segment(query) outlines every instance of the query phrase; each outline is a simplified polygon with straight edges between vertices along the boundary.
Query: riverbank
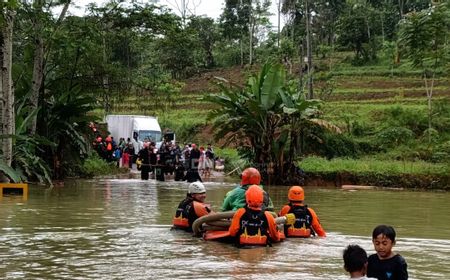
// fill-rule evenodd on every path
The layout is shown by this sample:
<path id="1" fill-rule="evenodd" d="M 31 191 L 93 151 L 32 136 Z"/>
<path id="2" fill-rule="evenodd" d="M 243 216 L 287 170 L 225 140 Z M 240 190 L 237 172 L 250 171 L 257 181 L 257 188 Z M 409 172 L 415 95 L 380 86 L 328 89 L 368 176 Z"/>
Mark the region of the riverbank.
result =
<path id="1" fill-rule="evenodd" d="M 405 189 L 418 190 L 442 190 L 446 191 L 450 190 L 450 176 L 425 175 L 413 174 L 382 174 L 374 172 L 362 173 L 352 173 L 344 171 L 336 171 L 334 172 L 306 172 L 305 183 L 306 186 L 333 187 L 341 187 L 344 185 L 352 185 L 373 186 L 383 188 Z"/>
<path id="2" fill-rule="evenodd" d="M 339 159 L 327 160 L 323 158 L 315 157 L 309 157 L 299 162 L 299 166 L 305 171 L 306 175 L 305 185 L 332 186 L 340 187 L 343 185 L 369 185 L 381 187 L 393 188 L 441 190 L 450 190 L 450 173 L 449 166 L 444 164 L 435 164 L 418 161 L 414 162 L 410 161 L 394 161 L 376 160 L 368 158 L 358 159 Z"/>

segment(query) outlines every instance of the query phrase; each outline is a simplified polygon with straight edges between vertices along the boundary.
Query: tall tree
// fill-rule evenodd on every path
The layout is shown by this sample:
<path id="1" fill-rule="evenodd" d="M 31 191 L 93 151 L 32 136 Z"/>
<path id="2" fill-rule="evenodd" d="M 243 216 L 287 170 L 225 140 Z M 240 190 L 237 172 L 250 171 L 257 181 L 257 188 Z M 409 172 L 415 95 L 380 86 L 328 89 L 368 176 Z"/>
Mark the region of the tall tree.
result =
<path id="1" fill-rule="evenodd" d="M 363 1 L 358 1 L 353 5 L 348 5 L 345 12 L 339 16 L 337 35 L 338 37 L 337 42 L 342 46 L 349 48 L 355 52 L 355 62 L 360 63 L 376 58 L 376 47 L 373 46 L 376 42 L 376 36 L 381 35 L 381 31 L 379 17 L 374 9 L 370 4 Z"/>
<path id="2" fill-rule="evenodd" d="M 60 1 L 64 5 L 55 26 L 44 26 L 45 22 L 50 23 L 51 21 L 46 21 L 46 17 L 48 17 L 50 12 L 44 13 L 43 9 L 45 1 L 40 0 L 33 0 L 33 7 L 31 15 L 31 19 L 33 27 L 34 55 L 33 72 L 30 105 L 32 110 L 38 109 L 39 99 L 41 90 L 44 83 L 45 59 L 45 54 L 49 52 L 50 48 L 49 42 L 47 42 L 47 49 L 45 49 L 44 34 L 44 29 L 52 29 L 57 30 L 59 25 L 61 24 L 68 10 L 71 0 Z M 35 134 L 37 125 L 37 116 L 35 116 L 32 121 L 30 131 L 31 135 Z M 46 7 L 49 10 L 54 8 L 54 4 Z"/>
<path id="3" fill-rule="evenodd" d="M 14 134 L 15 125 L 14 112 L 14 95 L 12 75 L 12 67 L 13 47 L 12 49 L 14 21 L 16 15 L 15 8 L 18 2 L 14 1 L 1 1 L 1 9 L 0 26 L 1 30 L 0 37 L 0 85 L 1 119 L 1 128 L 0 135 L 4 136 L 1 141 L 1 149 L 3 153 L 3 160 L 7 166 L 11 166 L 13 149 L 12 137 Z M 3 172 L 0 172 L 0 182 L 10 181 Z"/>
<path id="4" fill-rule="evenodd" d="M 226 0 L 224 9 L 220 20 L 224 35 L 224 36 L 230 40 L 237 40 L 239 41 L 241 56 L 241 65 L 244 65 L 245 61 L 245 52 L 244 47 L 248 42 L 248 47 L 249 63 L 252 64 L 254 57 L 253 58 L 254 47 L 257 43 L 256 37 L 261 27 L 268 26 L 269 22 L 268 17 L 268 10 L 270 6 L 270 0 Z"/>
<path id="5" fill-rule="evenodd" d="M 201 3 L 203 1 L 199 0 L 190 0 L 192 1 L 186 0 L 168 0 L 169 5 L 177 11 L 179 11 L 178 12 L 181 18 L 183 28 L 184 27 L 186 26 L 188 18 L 192 16 L 196 16 L 196 10 Z"/>
<path id="6" fill-rule="evenodd" d="M 219 36 L 217 25 L 215 24 L 213 19 L 207 17 L 197 16 L 195 17 L 191 17 L 188 27 L 192 33 L 196 34 L 199 43 L 204 52 L 204 59 L 206 68 L 211 68 L 215 66 L 215 62 L 213 54 L 213 48 L 216 41 L 218 40 Z"/>
<path id="7" fill-rule="evenodd" d="M 399 43 L 404 55 L 411 60 L 414 66 L 422 69 L 422 77 L 424 81 L 426 90 L 428 107 L 428 139 L 431 143 L 432 118 L 433 116 L 432 104 L 433 92 L 436 75 L 443 71 L 450 69 L 450 45 L 449 41 L 450 33 L 450 2 L 436 3 L 431 7 L 421 11 L 408 14 L 405 19 L 401 24 Z"/>

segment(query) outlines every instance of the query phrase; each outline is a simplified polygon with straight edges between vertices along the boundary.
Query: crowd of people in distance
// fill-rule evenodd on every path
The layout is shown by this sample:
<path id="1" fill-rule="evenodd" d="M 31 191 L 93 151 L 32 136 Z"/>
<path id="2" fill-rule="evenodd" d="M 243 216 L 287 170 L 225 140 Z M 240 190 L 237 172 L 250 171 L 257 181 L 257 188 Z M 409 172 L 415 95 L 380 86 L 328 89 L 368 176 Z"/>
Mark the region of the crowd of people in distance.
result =
<path id="1" fill-rule="evenodd" d="M 220 211 L 235 211 L 226 235 L 237 247 L 269 246 L 273 243 L 282 241 L 286 238 L 293 238 L 326 237 L 326 233 L 321 224 L 315 211 L 304 203 L 305 199 L 304 189 L 300 186 L 292 186 L 289 190 L 287 196 L 289 202 L 281 207 L 277 217 L 285 217 L 284 222 L 281 226 L 276 223 L 273 204 L 268 194 L 263 188 L 259 171 L 254 168 L 246 168 L 241 175 L 241 183 L 226 194 Z M 391 226 L 379 225 L 373 231 L 372 240 L 376 253 L 368 257 L 366 251 L 358 245 L 349 245 L 343 252 L 344 267 L 352 279 L 404 280 L 408 279 L 407 266 L 405 259 L 392 251 L 395 242 L 396 232 Z M 205 202 L 206 198 L 206 187 L 200 182 L 193 182 L 188 187 L 187 195 L 179 204 L 173 218 L 173 228 L 192 232 L 192 226 L 195 220 L 203 216 L 212 214 L 211 206 Z"/>
<path id="2" fill-rule="evenodd" d="M 198 147 L 195 143 L 185 145 L 183 149 L 179 146 L 169 141 L 163 142 L 158 149 L 155 142 L 148 141 L 144 141 L 143 148 L 138 153 L 136 162 L 141 173 L 141 179 L 148 180 L 150 172 L 154 172 L 157 180 L 164 181 L 164 174 L 174 174 L 175 181 L 182 181 L 193 182 L 198 181 L 202 182 L 202 177 L 207 178 L 211 175 L 211 171 L 214 169 L 215 163 L 223 166 L 223 162 L 220 158 L 216 158 L 211 144 L 208 144 L 206 149 L 202 146 Z"/>
<path id="3" fill-rule="evenodd" d="M 224 171 L 224 160 L 216 156 L 211 144 L 207 144 L 206 148 L 202 146 L 198 147 L 195 143 L 186 143 L 183 148 L 169 140 L 162 141 L 160 145 L 150 139 L 146 139 L 142 142 L 138 141 L 136 134 L 131 138 L 120 138 L 118 144 L 112 135 L 102 137 L 95 124 L 91 123 L 90 126 L 94 135 L 93 148 L 101 158 L 109 162 L 116 162 L 118 167 L 133 168 L 133 164 L 136 163 L 136 167 L 141 173 L 141 180 L 148 180 L 151 172 L 157 180 L 164 181 L 164 175 L 173 174 L 176 181 L 182 181 L 184 180 L 189 182 L 202 181 L 202 177 L 207 178 L 211 176 L 211 170 Z"/>

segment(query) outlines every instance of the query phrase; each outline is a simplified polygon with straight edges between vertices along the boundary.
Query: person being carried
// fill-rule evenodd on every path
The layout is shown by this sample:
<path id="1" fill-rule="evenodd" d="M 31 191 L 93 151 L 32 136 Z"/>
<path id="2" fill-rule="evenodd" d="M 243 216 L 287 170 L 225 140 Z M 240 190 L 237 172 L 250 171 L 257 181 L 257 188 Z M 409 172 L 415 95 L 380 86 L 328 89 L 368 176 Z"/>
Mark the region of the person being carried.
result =
<path id="1" fill-rule="evenodd" d="M 368 264 L 368 260 L 366 251 L 358 245 L 348 245 L 344 251 L 343 254 L 344 265 L 344 269 L 350 274 L 350 279 L 359 280 L 376 280 L 376 278 L 370 278 L 366 277 L 367 268 Z"/>
<path id="2" fill-rule="evenodd" d="M 280 241 L 280 232 L 278 231 L 275 219 L 271 213 L 263 209 L 263 190 L 257 185 L 251 185 L 245 193 L 246 206 L 237 210 L 233 217 L 228 231 L 230 236 L 235 238 L 236 245 L 241 246 L 265 246 L 270 245 L 274 242 Z"/>
<path id="3" fill-rule="evenodd" d="M 298 186 L 292 186 L 289 190 L 288 195 L 289 203 L 283 206 L 280 212 L 279 211 L 279 216 L 284 216 L 289 213 L 293 213 L 295 216 L 295 222 L 292 224 L 285 224 L 284 228 L 285 236 L 288 237 L 310 237 L 316 235 L 316 234 L 321 237 L 325 237 L 326 233 L 322 227 L 320 223 L 319 219 L 314 210 L 303 204 L 304 200 L 304 191 L 302 187 Z"/>
<path id="4" fill-rule="evenodd" d="M 192 232 L 192 225 L 196 219 L 202 216 L 212 213 L 210 205 L 205 203 L 206 195 L 206 189 L 204 185 L 200 182 L 194 182 L 189 185 L 187 194 L 185 199 L 182 200 L 179 204 L 173 219 L 173 228 L 178 229 L 182 229 L 189 232 Z"/>
<path id="5" fill-rule="evenodd" d="M 395 244 L 396 232 L 392 226 L 380 225 L 373 230 L 372 237 L 372 241 L 376 254 L 369 255 L 368 264 L 367 276 L 376 278 L 380 280 L 408 280 L 407 264 L 404 258 L 400 255 L 393 252 L 392 249 Z"/>
<path id="6" fill-rule="evenodd" d="M 227 193 L 224 199 L 221 209 L 223 211 L 237 210 L 246 206 L 245 194 L 250 185 L 260 185 L 261 180 L 261 176 L 258 170 L 251 167 L 244 170 L 241 175 L 241 181 L 240 185 L 235 188 Z M 263 207 L 264 210 L 273 211 L 274 207 L 272 202 L 267 192 L 263 191 L 264 198 Z M 261 190 L 263 188 L 260 186 Z"/>

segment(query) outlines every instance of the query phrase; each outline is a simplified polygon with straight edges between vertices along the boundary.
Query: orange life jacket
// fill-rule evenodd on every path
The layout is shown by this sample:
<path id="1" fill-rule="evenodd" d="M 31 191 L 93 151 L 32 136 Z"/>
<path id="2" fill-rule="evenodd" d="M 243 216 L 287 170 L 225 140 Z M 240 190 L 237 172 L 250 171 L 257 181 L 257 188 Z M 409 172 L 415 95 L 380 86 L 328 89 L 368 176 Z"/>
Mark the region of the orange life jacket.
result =
<path id="1" fill-rule="evenodd" d="M 288 237 L 310 237 L 311 235 L 315 235 L 315 233 L 312 229 L 312 216 L 308 210 L 307 205 L 294 205 L 290 204 L 290 209 L 288 213 L 293 213 L 295 216 L 295 223 L 289 226 L 285 226 L 285 232 Z"/>
<path id="2" fill-rule="evenodd" d="M 180 216 L 175 216 L 173 219 L 173 225 L 179 227 L 183 228 L 187 228 L 189 227 L 189 223 L 187 218 L 184 218 L 182 214 L 178 215 Z"/>
<path id="3" fill-rule="evenodd" d="M 311 230 L 304 227 L 300 228 L 295 228 L 292 224 L 287 230 L 287 235 L 290 237 L 310 237 L 311 235 Z"/>
<path id="4" fill-rule="evenodd" d="M 173 225 L 179 228 L 184 229 L 188 231 L 192 231 L 191 227 L 195 220 L 201 216 L 206 215 L 211 212 L 210 207 L 208 204 L 203 203 L 196 201 L 191 197 L 188 196 L 180 203 L 176 211 L 175 215 L 173 219 Z"/>
<path id="5" fill-rule="evenodd" d="M 184 229 L 189 230 L 190 226 L 189 225 L 189 215 L 190 209 L 192 206 L 193 199 L 191 197 L 187 197 L 182 201 L 181 201 L 176 211 L 175 215 L 173 219 L 173 225 Z"/>
<path id="6" fill-rule="evenodd" d="M 268 233 L 268 221 L 265 215 L 264 211 L 256 211 L 246 208 L 246 212 L 241 216 L 240 221 L 240 228 L 237 235 L 239 237 L 238 241 L 240 245 L 265 245 L 269 244 Z"/>
<path id="7" fill-rule="evenodd" d="M 113 144 L 109 143 L 107 145 L 107 150 L 110 151 L 112 150 L 112 145 Z"/>

